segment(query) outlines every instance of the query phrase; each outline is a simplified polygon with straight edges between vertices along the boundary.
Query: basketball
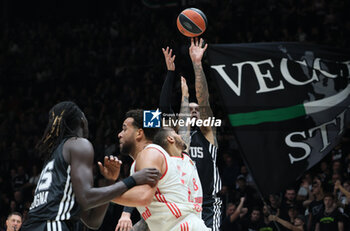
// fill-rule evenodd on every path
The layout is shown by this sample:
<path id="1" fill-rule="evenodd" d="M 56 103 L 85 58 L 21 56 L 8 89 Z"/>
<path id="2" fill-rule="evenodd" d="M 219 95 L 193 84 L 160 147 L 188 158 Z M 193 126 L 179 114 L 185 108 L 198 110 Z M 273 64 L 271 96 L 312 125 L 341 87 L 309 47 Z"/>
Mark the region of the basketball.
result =
<path id="1" fill-rule="evenodd" d="M 205 15 L 201 10 L 194 8 L 189 8 L 182 11 L 177 18 L 177 26 L 180 32 L 184 35 L 188 37 L 196 37 L 200 35 L 206 30 L 207 26 L 207 19 Z"/>

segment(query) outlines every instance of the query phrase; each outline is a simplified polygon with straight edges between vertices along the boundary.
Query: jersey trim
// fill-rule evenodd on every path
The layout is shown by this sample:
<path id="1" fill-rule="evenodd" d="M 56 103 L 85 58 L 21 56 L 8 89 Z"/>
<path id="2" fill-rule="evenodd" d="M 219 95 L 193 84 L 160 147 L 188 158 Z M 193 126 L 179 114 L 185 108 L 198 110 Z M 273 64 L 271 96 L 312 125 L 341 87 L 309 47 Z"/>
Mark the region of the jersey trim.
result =
<path id="1" fill-rule="evenodd" d="M 181 217 L 182 215 L 180 210 L 176 204 L 174 203 L 170 203 L 166 201 L 168 200 L 166 200 L 164 195 L 162 194 L 161 193 L 158 187 L 157 187 L 155 195 L 156 199 L 160 202 L 165 203 L 173 215 L 177 218 Z"/>
<path id="2" fill-rule="evenodd" d="M 158 150 L 163 156 L 165 161 L 166 167 L 166 169 L 162 176 L 161 176 L 160 180 L 165 176 L 168 170 L 168 166 L 166 157 L 164 153 L 159 149 L 155 147 L 152 146 L 147 148 L 152 148 Z"/>
<path id="3" fill-rule="evenodd" d="M 56 218 L 56 220 L 65 220 L 70 218 L 70 212 L 74 204 L 74 195 L 72 187 L 72 183 L 70 181 L 70 176 L 71 166 L 69 165 L 67 169 L 67 177 L 62 199 L 59 205 L 59 209 Z"/>
<path id="4" fill-rule="evenodd" d="M 217 148 L 214 144 L 213 146 L 210 142 L 209 147 L 209 152 L 211 153 L 213 162 L 213 173 L 214 177 L 213 188 L 212 196 L 213 194 L 215 196 L 221 189 L 222 185 L 221 180 L 218 169 L 216 166 L 217 152 Z"/>
<path id="5" fill-rule="evenodd" d="M 62 231 L 62 226 L 60 221 L 49 221 L 51 220 L 47 221 L 47 231 Z"/>
<path id="6" fill-rule="evenodd" d="M 222 202 L 220 198 L 215 198 L 215 200 L 213 204 L 213 209 L 214 213 L 213 220 L 213 231 L 219 231 L 219 230 L 221 223 L 221 206 Z"/>
<path id="7" fill-rule="evenodd" d="M 184 155 L 181 156 L 183 157 L 173 156 L 169 156 L 172 158 L 178 158 L 183 160 L 184 159 Z"/>
<path id="8" fill-rule="evenodd" d="M 183 223 L 180 225 L 181 231 L 189 231 L 189 227 L 188 222 L 184 222 L 186 223 Z"/>

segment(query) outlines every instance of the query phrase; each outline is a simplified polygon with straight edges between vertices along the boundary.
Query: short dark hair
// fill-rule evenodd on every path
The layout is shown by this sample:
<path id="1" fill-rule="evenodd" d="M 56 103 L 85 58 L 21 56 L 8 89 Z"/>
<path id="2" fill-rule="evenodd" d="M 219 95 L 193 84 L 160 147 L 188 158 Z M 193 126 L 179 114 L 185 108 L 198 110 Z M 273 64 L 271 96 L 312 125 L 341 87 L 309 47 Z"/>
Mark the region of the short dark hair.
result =
<path id="1" fill-rule="evenodd" d="M 127 118 L 133 118 L 133 120 L 134 120 L 132 124 L 135 128 L 142 129 L 145 135 L 146 139 L 150 140 L 152 141 L 156 133 L 158 132 L 159 128 L 144 128 L 143 125 L 143 110 L 141 109 L 134 109 L 128 111 L 125 116 L 125 120 Z"/>
<path id="2" fill-rule="evenodd" d="M 259 211 L 261 214 L 261 208 L 260 207 L 254 206 L 251 211 L 251 213 L 254 211 Z"/>
<path id="3" fill-rule="evenodd" d="M 169 133 L 172 129 L 173 128 L 168 127 L 164 127 L 160 129 L 159 129 L 157 133 L 155 135 L 153 139 L 153 143 L 158 145 L 165 149 L 166 149 L 168 145 L 167 141 L 167 137 Z"/>
<path id="4" fill-rule="evenodd" d="M 8 215 L 7 219 L 9 219 L 11 216 L 16 215 L 21 217 L 21 220 L 23 220 L 23 215 L 21 213 L 17 212 L 12 212 Z"/>
<path id="5" fill-rule="evenodd" d="M 326 194 L 325 192 L 324 198 L 328 197 L 331 198 L 333 199 L 331 200 L 335 200 L 335 195 L 334 197 L 333 193 L 327 192 Z"/>
<path id="6" fill-rule="evenodd" d="M 295 193 L 296 191 L 295 187 L 291 186 L 290 186 L 286 188 L 285 192 L 290 191 L 288 190 L 293 190 Z"/>

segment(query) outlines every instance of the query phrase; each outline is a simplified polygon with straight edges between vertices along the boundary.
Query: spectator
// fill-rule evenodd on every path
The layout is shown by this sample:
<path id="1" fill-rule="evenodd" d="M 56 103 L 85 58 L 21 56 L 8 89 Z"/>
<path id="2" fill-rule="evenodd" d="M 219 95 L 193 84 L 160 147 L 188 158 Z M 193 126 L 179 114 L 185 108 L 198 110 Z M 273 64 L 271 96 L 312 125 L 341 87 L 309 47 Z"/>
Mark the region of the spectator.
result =
<path id="1" fill-rule="evenodd" d="M 311 193 L 308 200 L 304 201 L 303 203 L 304 207 L 308 207 L 308 223 L 307 221 L 308 226 L 308 230 L 313 230 L 315 229 L 316 221 L 317 218 L 321 213 L 324 207 L 323 200 L 324 199 L 323 186 L 321 179 L 322 178 L 316 177 L 315 177 L 312 183 L 312 188 Z"/>
<path id="2" fill-rule="evenodd" d="M 284 195 L 284 201 L 283 199 L 280 208 L 280 217 L 285 220 L 287 220 L 289 219 L 288 212 L 290 208 L 297 208 L 299 211 L 299 206 L 297 205 L 296 196 L 296 191 L 295 189 L 290 187 L 291 188 L 287 188 Z"/>
<path id="3" fill-rule="evenodd" d="M 266 230 L 270 231 L 277 230 L 275 224 L 273 224 L 273 222 L 268 219 L 270 215 L 270 213 L 269 209 L 267 205 L 264 205 L 263 208 L 263 221 L 260 227 L 259 231 L 262 230 Z"/>
<path id="4" fill-rule="evenodd" d="M 6 221 L 6 231 L 18 231 L 21 227 L 23 221 L 22 220 L 22 214 L 21 214 L 17 212 L 13 212 L 9 214 Z"/>
<path id="5" fill-rule="evenodd" d="M 315 231 L 344 231 L 344 224 L 342 220 L 341 214 L 338 210 L 338 207 L 336 206 L 333 194 L 326 194 L 323 200 L 324 204 L 324 208 L 320 214 L 318 216 L 316 221 Z"/>
<path id="6" fill-rule="evenodd" d="M 246 184 L 246 179 L 243 175 L 239 175 L 237 178 L 236 183 L 237 187 L 236 185 L 235 198 L 234 196 L 235 200 L 237 200 L 242 197 L 244 197 L 246 198 L 245 202 L 245 206 L 249 208 L 250 209 L 256 206 L 258 198 L 255 190 L 250 186 Z"/>
<path id="7" fill-rule="evenodd" d="M 242 221 L 242 231 L 258 231 L 261 225 L 261 212 L 259 208 L 258 207 L 254 207 L 251 212 L 249 218 Z"/>
<path id="8" fill-rule="evenodd" d="M 273 215 L 270 215 L 269 218 L 270 221 L 276 221 L 281 224 L 281 225 L 289 230 L 296 231 L 304 231 L 305 229 L 305 224 L 304 217 L 301 215 L 297 216 L 294 221 L 295 222 L 291 223 L 282 219 L 277 216 Z"/>
<path id="9" fill-rule="evenodd" d="M 245 198 L 243 196 L 240 200 L 239 204 L 237 207 L 235 204 L 231 203 L 228 204 L 226 211 L 226 216 L 223 220 L 223 225 L 222 223 L 221 230 L 224 231 L 229 231 L 233 230 L 240 231 L 241 229 L 240 223 L 240 219 L 245 216 L 248 210 L 247 208 L 243 208 L 243 206 Z"/>
<path id="10" fill-rule="evenodd" d="M 269 197 L 269 201 L 270 211 L 271 214 L 276 215 L 278 212 L 279 214 L 279 209 L 281 204 L 281 200 L 280 196 L 275 194 L 271 194 Z"/>

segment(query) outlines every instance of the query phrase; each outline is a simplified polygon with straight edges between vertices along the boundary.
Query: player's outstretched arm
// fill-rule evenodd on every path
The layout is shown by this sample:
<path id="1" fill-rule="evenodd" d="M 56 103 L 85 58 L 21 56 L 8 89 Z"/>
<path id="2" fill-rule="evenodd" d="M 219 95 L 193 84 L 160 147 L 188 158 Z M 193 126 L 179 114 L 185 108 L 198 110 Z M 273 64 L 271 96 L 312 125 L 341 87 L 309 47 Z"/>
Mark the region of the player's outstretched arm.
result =
<path id="1" fill-rule="evenodd" d="M 154 195 L 156 191 L 156 187 L 157 181 L 153 184 L 141 185 L 134 187 L 121 195 L 113 199 L 112 202 L 120 204 L 126 206 L 134 207 L 143 206 L 148 206 L 152 201 Z M 149 148 L 140 152 L 137 157 L 135 161 L 136 165 L 135 167 L 136 171 L 132 176 L 141 172 L 146 168 L 151 168 L 159 170 L 162 176 L 165 171 L 166 167 L 164 158 L 161 153 L 157 150 L 153 148 Z"/>
<path id="2" fill-rule="evenodd" d="M 208 87 L 205 74 L 203 70 L 202 63 L 203 54 L 207 48 L 208 44 L 203 45 L 204 41 L 202 38 L 199 41 L 198 38 L 191 38 L 191 45 L 189 49 L 190 58 L 191 58 L 194 70 L 195 76 L 195 81 L 196 97 L 198 102 L 200 115 L 201 119 L 206 119 L 209 117 L 213 117 L 213 113 L 210 106 L 209 99 L 209 94 Z M 216 128 L 211 126 L 207 127 L 203 126 L 202 125 L 201 130 L 203 134 L 209 142 L 217 146 L 216 133 Z"/>
<path id="3" fill-rule="evenodd" d="M 189 118 L 190 118 L 189 97 L 188 87 L 186 81 L 186 80 L 182 75 L 181 78 L 181 87 L 182 93 L 181 106 L 179 118 L 185 121 Z M 190 145 L 191 140 L 190 133 L 190 124 L 187 125 L 189 126 L 180 126 L 178 130 L 179 135 L 180 135 L 186 144 L 187 148 L 185 151 L 188 153 L 188 152 Z"/>
<path id="4" fill-rule="evenodd" d="M 127 185 L 123 182 L 117 182 L 105 187 L 93 187 L 93 170 L 92 172 L 94 157 L 94 151 L 91 143 L 86 139 L 80 138 L 70 140 L 66 147 L 69 154 L 69 162 L 71 166 L 71 178 L 73 189 L 76 199 L 83 211 L 82 220 L 89 228 L 96 229 L 100 226 L 108 206 L 109 201 L 127 191 L 128 189 Z M 155 169 L 147 169 L 147 171 L 140 172 L 134 179 L 137 185 L 156 182 L 159 177 L 159 171 Z M 108 179 L 114 182 L 120 173 L 116 174 L 112 171 L 114 165 L 119 161 L 113 160 L 109 169 L 111 174 L 110 176 L 115 178 L 111 179 Z"/>
<path id="5" fill-rule="evenodd" d="M 174 64 L 175 59 L 175 55 L 172 55 L 172 51 L 173 50 L 168 47 L 166 47 L 166 49 L 162 48 L 163 53 L 168 72 L 167 70 L 167 73 L 166 78 L 161 89 L 159 105 L 162 112 L 165 113 L 170 114 L 174 113 L 171 107 L 171 101 L 173 84 L 175 76 L 175 62 Z"/>

